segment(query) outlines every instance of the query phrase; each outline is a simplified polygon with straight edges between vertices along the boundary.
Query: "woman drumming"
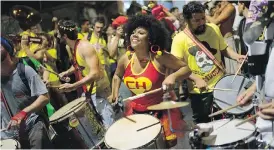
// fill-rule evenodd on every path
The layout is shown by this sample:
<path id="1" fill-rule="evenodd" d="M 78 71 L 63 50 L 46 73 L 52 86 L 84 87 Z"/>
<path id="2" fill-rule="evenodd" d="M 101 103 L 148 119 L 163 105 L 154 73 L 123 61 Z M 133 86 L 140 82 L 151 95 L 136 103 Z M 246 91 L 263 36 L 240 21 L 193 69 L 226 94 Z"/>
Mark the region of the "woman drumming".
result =
<path id="1" fill-rule="evenodd" d="M 166 85 L 170 89 L 175 84 L 175 80 L 188 78 L 191 72 L 190 71 L 186 64 L 179 60 L 174 56 L 164 51 L 167 47 L 167 31 L 158 20 L 151 16 L 145 15 L 138 15 L 131 17 L 125 27 L 126 33 L 126 39 L 130 45 L 126 54 L 122 56 L 118 62 L 118 64 L 112 83 L 112 94 L 109 98 L 110 101 L 114 103 L 117 101 L 119 94 L 119 89 L 122 79 L 130 91 L 135 95 L 150 91 L 162 87 L 162 85 Z M 168 123 L 167 111 L 155 111 L 151 113 L 146 107 L 157 104 L 163 101 L 163 92 L 159 92 L 130 102 L 126 107 L 128 111 L 124 112 L 127 116 L 136 113 L 147 113 L 152 114 L 160 119 L 165 132 L 167 142 L 170 147 L 175 145 L 177 141 L 176 135 L 170 131 Z M 178 121 L 182 119 L 182 115 L 179 109 L 172 109 L 171 111 L 172 121 Z M 176 71 L 165 78 L 166 69 L 168 69 Z"/>

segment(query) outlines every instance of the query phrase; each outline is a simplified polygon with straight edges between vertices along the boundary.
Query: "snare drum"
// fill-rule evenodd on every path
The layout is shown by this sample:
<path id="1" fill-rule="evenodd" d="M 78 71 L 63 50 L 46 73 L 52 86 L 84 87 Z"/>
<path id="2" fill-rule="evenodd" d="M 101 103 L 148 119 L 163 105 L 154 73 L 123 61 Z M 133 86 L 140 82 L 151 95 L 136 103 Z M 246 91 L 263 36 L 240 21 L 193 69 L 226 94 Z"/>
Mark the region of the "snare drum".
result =
<path id="1" fill-rule="evenodd" d="M 245 86 L 250 82 L 250 79 L 248 79 L 242 76 L 238 75 L 236 77 L 233 83 L 231 83 L 233 79 L 234 75 L 227 75 L 225 76 L 219 80 L 215 86 L 215 88 L 228 89 L 237 90 L 237 92 L 235 91 L 228 91 L 214 90 L 213 93 L 214 98 L 214 102 L 217 106 L 218 109 L 224 109 L 237 103 L 236 98 L 237 100 L 237 96 L 245 90 Z M 250 104 L 242 107 L 237 107 L 228 111 L 227 112 L 226 117 L 231 117 L 231 115 L 233 115 L 237 118 L 242 119 L 248 114 L 252 114 L 251 113 L 253 106 L 254 105 Z"/>
<path id="2" fill-rule="evenodd" d="M 136 115 L 131 115 L 126 118 L 122 118 L 115 122 L 107 131 L 105 137 L 105 143 L 109 148 L 114 149 L 148 149 L 162 149 L 166 148 L 164 140 L 163 131 L 160 121 L 156 118 L 150 115 L 144 114 L 134 114 Z"/>
<path id="3" fill-rule="evenodd" d="M 21 148 L 20 144 L 17 140 L 11 139 L 7 139 L 3 140 L 0 140 L 1 141 L 0 145 L 0 149 L 20 149 Z"/>
<path id="4" fill-rule="evenodd" d="M 255 141 L 256 131 L 255 125 L 249 122 L 247 122 L 237 127 L 235 127 L 236 124 L 242 121 L 242 119 L 236 119 L 232 120 L 228 119 L 222 119 L 224 120 L 219 120 L 208 123 L 206 124 L 213 127 L 213 131 L 209 136 L 201 138 L 200 145 L 197 145 L 193 144 L 192 138 L 194 134 L 193 131 L 189 134 L 190 136 L 190 145 L 194 148 L 199 148 L 206 149 L 204 148 L 231 149 L 248 149 L 251 141 Z"/>
<path id="5" fill-rule="evenodd" d="M 92 108 L 89 103 L 85 102 L 85 97 L 81 97 L 69 103 L 61 108 L 57 111 L 48 119 L 50 119 L 50 123 L 53 127 L 55 123 L 56 124 L 61 123 L 68 119 L 69 119 L 70 129 L 73 130 L 74 135 L 79 137 L 81 138 L 77 138 L 82 140 L 82 142 L 76 144 L 81 148 L 91 148 L 95 146 L 102 140 L 105 133 L 105 130 L 102 124 L 96 119 L 94 114 L 95 114 Z M 69 144 L 71 143 L 66 143 Z"/>

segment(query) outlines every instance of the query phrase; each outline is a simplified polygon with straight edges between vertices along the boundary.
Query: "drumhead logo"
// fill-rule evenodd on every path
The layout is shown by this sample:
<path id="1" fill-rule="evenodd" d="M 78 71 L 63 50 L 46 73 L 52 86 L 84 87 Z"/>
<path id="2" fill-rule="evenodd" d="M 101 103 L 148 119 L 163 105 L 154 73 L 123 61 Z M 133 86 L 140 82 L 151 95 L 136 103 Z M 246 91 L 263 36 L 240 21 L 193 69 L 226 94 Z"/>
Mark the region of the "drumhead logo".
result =
<path id="1" fill-rule="evenodd" d="M 196 46 L 191 46 L 193 47 L 190 47 L 188 51 L 190 52 L 188 53 L 195 57 L 196 63 L 197 65 L 200 69 L 202 73 L 206 73 L 210 72 L 213 68 L 214 66 L 214 62 L 201 50 Z M 208 43 L 203 41 L 202 43 L 214 56 L 217 52 L 217 50 L 213 48 L 210 47 Z"/>
<path id="2" fill-rule="evenodd" d="M 130 77 L 126 77 L 125 79 L 124 77 L 124 82 L 129 89 L 135 94 L 140 94 L 146 92 L 144 91 L 149 91 L 152 87 L 152 83 L 149 78 L 144 77 L 140 77 L 136 79 L 137 78 Z"/>

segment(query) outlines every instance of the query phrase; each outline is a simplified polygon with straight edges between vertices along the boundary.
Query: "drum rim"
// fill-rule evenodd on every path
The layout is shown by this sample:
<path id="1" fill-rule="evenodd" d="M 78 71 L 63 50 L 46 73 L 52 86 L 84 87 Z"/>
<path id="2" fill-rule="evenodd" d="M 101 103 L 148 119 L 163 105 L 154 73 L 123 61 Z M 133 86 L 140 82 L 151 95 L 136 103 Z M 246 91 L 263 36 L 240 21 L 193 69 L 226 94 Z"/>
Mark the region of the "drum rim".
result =
<path id="1" fill-rule="evenodd" d="M 251 111 L 253 107 L 250 108 L 244 112 L 240 113 L 233 113 L 228 111 L 224 113 L 226 113 L 232 115 L 241 115 L 247 113 Z M 234 76 L 234 74 L 227 74 L 223 76 L 223 77 L 218 80 L 218 81 L 214 86 L 215 89 L 217 85 L 223 78 L 224 78 L 228 76 Z M 219 104 L 215 101 L 220 99 L 216 98 L 215 98 L 214 94 L 215 92 L 213 89 L 213 99 L 214 103 L 218 106 L 219 109 L 223 109 L 218 105 Z M 245 78 L 245 76 L 240 74 L 241 75 L 237 74 L 236 76 L 241 76 Z M 250 79 L 249 77 L 248 79 Z"/>
<path id="2" fill-rule="evenodd" d="M 9 140 L 15 141 L 16 145 L 14 146 L 18 149 L 21 148 L 21 144 L 20 143 L 17 139 L 11 138 L 4 138 L 0 140 L 1 142 L 2 143 L 2 141 L 6 140 L 4 141 Z M 0 149 L 2 149 L 2 144 L 0 145 Z"/>
<path id="3" fill-rule="evenodd" d="M 55 124 L 59 122 L 61 122 L 73 115 L 74 112 L 75 114 L 75 110 L 78 110 L 80 108 L 86 106 L 84 105 L 88 103 L 84 101 L 79 103 L 71 110 L 69 111 L 72 111 L 66 114 L 64 114 L 59 117 L 55 119 L 50 121 L 50 124 Z"/>
<path id="4" fill-rule="evenodd" d="M 154 139 L 158 139 L 156 138 L 160 136 L 158 135 L 161 135 L 162 130 L 163 132 L 163 127 L 160 120 L 157 118 L 151 115 L 147 114 L 133 114 L 128 116 L 137 115 L 145 115 L 150 116 L 156 119 L 160 122 L 161 126 L 161 128 L 158 134 L 149 142 L 148 143 L 138 147 L 134 148 L 129 148 L 132 149 L 138 149 L 143 148 L 147 146 L 152 143 L 154 143 L 152 142 L 156 140 Z M 107 147 L 112 149 L 116 149 L 118 148 L 114 148 L 109 145 L 106 141 L 105 139 L 107 138 L 105 138 L 108 131 L 109 130 L 107 130 L 104 137 L 104 142 Z M 125 117 L 123 117 L 119 119 L 114 122 L 113 124 L 120 120 L 124 118 Z M 111 127 L 110 125 L 109 129 Z M 163 138 L 165 138 L 164 136 Z"/>
<path id="5" fill-rule="evenodd" d="M 201 145 L 212 147 L 222 147 L 220 148 L 226 147 L 230 145 L 234 145 L 240 142 L 244 142 L 248 139 L 255 135 L 256 135 L 257 131 L 258 132 L 255 125 L 253 123 L 249 122 L 248 123 L 252 124 L 255 128 L 255 129 L 250 136 L 247 137 L 243 139 L 227 144 L 219 145 L 209 145 L 208 143 L 208 145 L 201 142 L 203 144 Z M 214 122 L 225 120 L 230 120 L 228 119 L 222 119 L 221 120 L 211 121 Z M 242 119 L 235 119 L 238 120 L 244 120 Z"/>

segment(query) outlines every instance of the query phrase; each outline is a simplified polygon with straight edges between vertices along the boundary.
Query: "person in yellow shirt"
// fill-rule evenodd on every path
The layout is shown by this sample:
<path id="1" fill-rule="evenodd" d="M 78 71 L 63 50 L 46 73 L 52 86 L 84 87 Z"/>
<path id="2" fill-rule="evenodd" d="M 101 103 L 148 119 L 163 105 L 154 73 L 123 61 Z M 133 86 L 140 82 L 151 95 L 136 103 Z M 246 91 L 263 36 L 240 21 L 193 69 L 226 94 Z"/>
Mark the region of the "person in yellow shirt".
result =
<path id="1" fill-rule="evenodd" d="M 105 38 L 103 35 L 103 29 L 105 25 L 105 23 L 104 18 L 100 17 L 98 17 L 97 19 L 96 17 L 95 23 L 93 27 L 93 31 L 88 33 L 84 38 L 84 39 L 89 41 L 94 49 L 95 49 L 98 55 L 100 61 L 103 66 L 104 70 L 105 68 L 104 74 L 106 74 L 108 75 L 103 77 L 106 79 L 100 80 L 105 84 L 103 85 L 99 84 L 96 86 L 100 86 L 102 87 L 98 87 L 98 91 L 96 92 L 105 93 L 109 93 L 111 89 L 110 86 L 110 79 L 109 81 L 110 75 L 110 63 L 109 54 L 107 48 L 107 43 Z M 102 97 L 107 98 L 107 94 L 104 94 Z M 102 91 L 102 90 L 107 90 L 103 92 Z M 101 95 L 99 96 L 101 97 Z M 79 40 L 79 37 L 78 38 Z"/>
<path id="2" fill-rule="evenodd" d="M 57 75 L 50 72 L 46 70 L 44 70 L 42 75 L 44 83 L 46 84 L 48 89 L 51 100 L 51 104 L 54 106 L 55 110 L 57 110 L 63 106 L 68 103 L 68 102 L 64 94 L 59 92 L 56 88 L 52 88 L 52 86 L 57 86 L 61 84 L 59 77 Z M 43 33 L 39 33 L 41 34 L 38 34 L 43 40 L 44 41 L 52 44 L 47 44 L 50 46 L 46 48 L 47 50 L 45 53 L 43 61 L 43 65 L 49 70 L 57 73 L 58 71 L 56 66 L 57 56 L 57 51 L 54 46 L 53 36 L 52 38 L 49 34 Z"/>
<path id="3" fill-rule="evenodd" d="M 112 27 L 116 30 L 115 37 L 113 34 L 111 37 L 109 41 L 108 42 L 108 51 L 111 58 L 110 61 L 111 67 L 110 65 L 111 76 L 111 80 L 113 76 L 117 67 L 117 61 L 122 55 L 126 53 L 126 48 L 124 44 L 124 34 L 123 27 L 126 22 L 127 22 L 128 18 L 124 16 L 120 16 L 115 19 L 114 19 L 112 23 Z"/>
<path id="4" fill-rule="evenodd" d="M 39 44 L 33 43 L 28 40 L 30 36 L 31 37 L 39 37 L 31 30 L 31 26 L 25 24 L 19 23 L 20 28 L 24 31 L 20 33 L 21 39 L 21 50 L 17 51 L 15 56 L 19 58 L 28 57 L 26 56 L 31 57 L 41 62 L 42 62 L 45 51 L 45 47 L 47 47 L 46 43 L 43 40 L 41 44 Z"/>
<path id="5" fill-rule="evenodd" d="M 87 96 L 91 96 L 91 104 L 94 104 L 98 113 L 102 116 L 105 128 L 108 128 L 114 121 L 114 113 L 112 107 L 107 100 L 101 97 L 96 97 L 96 85 L 94 85 L 92 89 L 90 89 L 92 84 L 96 83 L 99 80 L 105 75 L 99 59 L 98 54 L 93 46 L 89 42 L 85 40 L 81 40 L 77 39 L 77 31 L 75 23 L 71 20 L 60 20 L 58 23 L 58 38 L 59 36 L 61 41 L 69 46 L 72 54 L 73 64 L 70 69 L 66 71 L 59 74 L 60 78 L 71 74 L 74 72 L 78 74 L 77 79 L 78 81 L 72 84 L 68 83 L 62 84 L 59 89 L 62 91 L 67 92 L 73 91 L 79 88 L 81 88 L 86 95 Z"/>
<path id="6" fill-rule="evenodd" d="M 191 101 L 191 105 L 193 112 L 193 118 L 196 123 L 204 123 L 212 121 L 208 116 L 211 112 L 211 109 L 213 101 L 213 91 L 209 89 L 214 87 L 217 82 L 222 78 L 225 73 L 220 69 L 215 64 L 191 39 L 188 35 L 185 34 L 186 30 L 190 31 L 192 35 L 196 36 L 201 43 L 213 54 L 217 61 L 221 63 L 221 54 L 229 58 L 236 60 L 240 62 L 244 60 L 245 56 L 236 53 L 228 46 L 223 37 L 218 27 L 214 24 L 206 24 L 205 15 L 205 11 L 203 5 L 199 2 L 190 2 L 184 6 L 183 11 L 183 15 L 187 23 L 187 27 L 181 32 L 176 35 L 173 40 L 172 44 L 171 53 L 177 57 L 185 61 L 188 65 L 192 72 L 189 78 L 188 83 L 188 88 L 190 93 L 189 97 Z"/>
<path id="7" fill-rule="evenodd" d="M 89 20 L 85 19 L 84 19 L 80 21 L 81 29 L 81 30 L 78 34 L 78 39 L 84 39 L 84 37 L 86 37 L 90 31 L 90 24 Z"/>

